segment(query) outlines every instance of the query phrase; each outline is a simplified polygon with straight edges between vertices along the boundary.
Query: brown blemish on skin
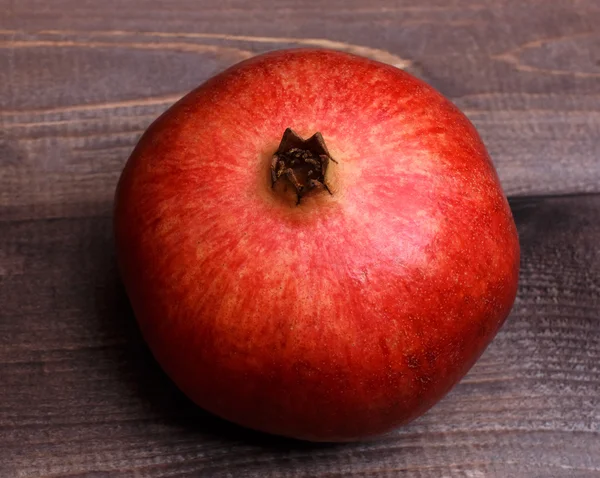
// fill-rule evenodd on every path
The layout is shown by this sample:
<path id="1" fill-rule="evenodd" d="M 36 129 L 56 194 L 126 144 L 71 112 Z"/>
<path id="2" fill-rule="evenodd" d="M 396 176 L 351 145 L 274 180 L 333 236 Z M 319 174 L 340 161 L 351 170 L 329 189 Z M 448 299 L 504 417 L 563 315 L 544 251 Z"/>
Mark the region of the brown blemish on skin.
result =
<path id="1" fill-rule="evenodd" d="M 420 364 L 420 363 L 419 359 L 415 356 L 413 355 L 409 355 L 407 358 L 407 366 L 412 369 L 414 369 L 419 368 Z"/>

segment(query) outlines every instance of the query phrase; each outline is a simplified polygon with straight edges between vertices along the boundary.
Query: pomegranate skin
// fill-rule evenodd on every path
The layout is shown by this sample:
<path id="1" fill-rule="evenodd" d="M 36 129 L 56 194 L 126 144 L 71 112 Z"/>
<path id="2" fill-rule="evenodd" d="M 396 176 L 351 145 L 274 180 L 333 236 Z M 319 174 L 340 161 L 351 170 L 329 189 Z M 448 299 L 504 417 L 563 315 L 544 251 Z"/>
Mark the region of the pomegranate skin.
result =
<path id="1" fill-rule="evenodd" d="M 114 224 L 119 269 L 140 328 L 156 359 L 181 390 L 201 407 L 232 422 L 265 432 L 312 441 L 352 441 L 382 434 L 417 418 L 442 398 L 468 371 L 504 323 L 516 296 L 519 267 L 519 242 L 511 212 L 487 151 L 472 124 L 454 105 L 425 83 L 396 68 L 361 57 L 328 50 L 287 50 L 261 55 L 238 64 L 207 81 L 166 111 L 143 135 L 124 168 L 116 193 Z M 288 126 L 305 139 L 320 131 L 333 159 L 325 176 L 332 193 L 319 189 L 307 194 L 297 206 L 294 192 L 281 181 L 272 189 L 270 174 L 271 158 Z"/>

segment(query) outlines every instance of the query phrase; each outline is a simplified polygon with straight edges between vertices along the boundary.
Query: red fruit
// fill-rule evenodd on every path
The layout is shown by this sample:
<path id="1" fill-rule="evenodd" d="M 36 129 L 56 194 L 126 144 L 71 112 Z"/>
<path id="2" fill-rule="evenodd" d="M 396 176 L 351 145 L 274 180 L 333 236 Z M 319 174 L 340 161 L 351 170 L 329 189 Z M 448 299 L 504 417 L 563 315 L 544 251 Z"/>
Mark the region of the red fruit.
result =
<path id="1" fill-rule="evenodd" d="M 125 167 L 116 195 L 115 227 L 119 266 L 136 316 L 145 337 L 160 364 L 186 394 L 205 409 L 241 425 L 276 434 L 316 441 L 354 440 L 380 434 L 415 419 L 438 401 L 471 367 L 506 319 L 516 295 L 519 259 L 517 231 L 490 158 L 473 126 L 456 107 L 425 83 L 396 68 L 356 56 L 325 50 L 278 51 L 242 62 L 206 82 L 169 109 L 144 134 Z M 320 131 L 325 147 L 314 137 L 309 143 L 291 134 L 279 145 L 288 126 L 306 139 Z"/>

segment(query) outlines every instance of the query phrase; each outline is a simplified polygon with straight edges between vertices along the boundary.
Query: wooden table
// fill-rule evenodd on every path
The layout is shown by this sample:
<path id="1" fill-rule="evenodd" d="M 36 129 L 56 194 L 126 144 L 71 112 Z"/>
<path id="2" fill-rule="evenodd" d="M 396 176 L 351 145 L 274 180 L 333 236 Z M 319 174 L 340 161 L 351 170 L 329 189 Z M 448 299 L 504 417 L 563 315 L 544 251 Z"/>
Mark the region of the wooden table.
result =
<path id="1" fill-rule="evenodd" d="M 600 2 L 596 0 L 559 0 L 295 1 L 191 0 L 165 1 L 0 0 L 0 477 L 116 476 L 297 477 L 371 476 L 452 477 L 600 477 Z M 451 98 L 475 123 L 489 148 L 514 211 L 522 243 L 522 275 L 518 298 L 506 326 L 467 377 L 436 407 L 414 423 L 383 439 L 361 444 L 320 446 L 293 442 L 246 431 L 212 417 L 192 406 L 161 372 L 141 340 L 115 268 L 111 223 L 112 197 L 118 175 L 135 142 L 151 121 L 185 92 L 228 65 L 269 49 L 304 46 L 332 47 L 390 62 L 423 78 Z"/>

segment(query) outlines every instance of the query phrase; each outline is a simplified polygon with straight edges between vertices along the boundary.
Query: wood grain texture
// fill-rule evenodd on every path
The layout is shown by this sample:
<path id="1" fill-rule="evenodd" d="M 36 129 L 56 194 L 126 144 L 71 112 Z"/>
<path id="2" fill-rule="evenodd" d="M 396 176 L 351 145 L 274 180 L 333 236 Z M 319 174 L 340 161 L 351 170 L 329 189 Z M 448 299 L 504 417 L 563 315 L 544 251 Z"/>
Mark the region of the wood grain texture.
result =
<path id="1" fill-rule="evenodd" d="M 440 477 L 600 477 L 600 193 L 600 4 L 595 0 L 493 0 L 361 1 L 357 0 L 253 2 L 239 0 L 171 1 L 0 0 L 0 477 L 116 476 L 297 477 L 379 476 Z M 442 91 L 469 115 L 488 145 L 515 213 L 523 249 L 522 276 L 518 298 L 509 321 L 472 371 L 438 406 L 413 424 L 371 443 L 332 446 L 302 444 L 246 431 L 203 413 L 186 400 L 158 368 L 142 341 L 115 270 L 110 216 L 115 182 L 135 142 L 150 122 L 189 89 L 236 61 L 277 47 L 326 46 L 365 55 L 408 69 Z"/>

